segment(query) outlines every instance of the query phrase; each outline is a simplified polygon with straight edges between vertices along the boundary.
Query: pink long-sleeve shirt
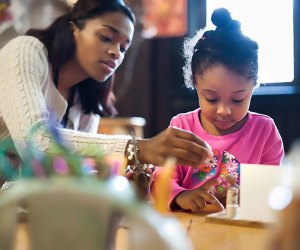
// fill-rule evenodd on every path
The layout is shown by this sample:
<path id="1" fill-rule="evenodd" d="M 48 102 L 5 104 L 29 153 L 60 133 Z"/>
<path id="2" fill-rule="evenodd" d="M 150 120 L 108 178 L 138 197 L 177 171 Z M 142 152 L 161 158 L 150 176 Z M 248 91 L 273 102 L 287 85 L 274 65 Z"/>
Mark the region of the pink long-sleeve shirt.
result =
<path id="1" fill-rule="evenodd" d="M 169 200 L 170 205 L 175 197 L 183 191 L 196 188 L 202 185 L 210 179 L 217 178 L 221 180 L 221 184 L 218 188 L 221 193 L 225 187 L 226 182 L 224 177 L 229 174 L 233 174 L 237 176 L 239 181 L 239 173 L 240 163 L 259 164 L 280 165 L 284 155 L 283 142 L 273 119 L 265 115 L 252 112 L 248 112 L 248 118 L 245 124 L 239 131 L 223 136 L 215 136 L 210 134 L 203 128 L 199 119 L 200 108 L 187 113 L 179 114 L 171 119 L 170 126 L 177 127 L 194 133 L 211 146 L 214 154 L 213 160 L 206 164 L 201 165 L 198 169 L 188 166 L 177 165 L 172 182 L 171 194 Z M 159 170 L 155 175 L 154 180 L 159 177 Z"/>

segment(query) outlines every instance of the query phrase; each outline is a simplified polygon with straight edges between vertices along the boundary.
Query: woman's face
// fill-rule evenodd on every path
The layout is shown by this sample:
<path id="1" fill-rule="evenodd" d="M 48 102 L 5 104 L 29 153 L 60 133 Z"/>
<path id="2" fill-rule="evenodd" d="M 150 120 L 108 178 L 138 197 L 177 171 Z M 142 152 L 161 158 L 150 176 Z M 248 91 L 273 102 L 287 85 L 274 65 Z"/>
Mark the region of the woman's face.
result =
<path id="1" fill-rule="evenodd" d="M 110 77 L 123 61 L 126 51 L 130 47 L 134 31 L 134 26 L 130 19 L 126 15 L 121 12 L 108 12 L 96 18 L 86 21 L 84 28 L 80 30 L 76 25 L 72 24 L 76 47 L 75 59 L 86 76 L 101 82 Z"/>
<path id="2" fill-rule="evenodd" d="M 223 135 L 235 132 L 243 126 L 249 108 L 254 86 L 254 81 L 237 74 L 221 65 L 218 65 L 206 70 L 202 76 L 196 75 L 195 79 L 196 79 L 197 92 L 201 109 L 200 118 L 204 129 L 211 134 L 216 135 Z"/>

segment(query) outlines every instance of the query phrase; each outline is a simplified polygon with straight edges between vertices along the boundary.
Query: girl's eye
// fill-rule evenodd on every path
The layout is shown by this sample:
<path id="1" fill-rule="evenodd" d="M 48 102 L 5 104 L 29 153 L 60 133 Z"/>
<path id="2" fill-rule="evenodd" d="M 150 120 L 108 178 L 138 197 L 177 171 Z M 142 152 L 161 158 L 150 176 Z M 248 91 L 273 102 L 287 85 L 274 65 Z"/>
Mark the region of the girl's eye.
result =
<path id="1" fill-rule="evenodd" d="M 219 100 L 215 99 L 212 99 L 206 98 L 207 101 L 211 103 L 215 103 Z"/>
<path id="2" fill-rule="evenodd" d="M 232 100 L 232 102 L 236 103 L 240 103 L 244 100 L 242 99 L 240 100 Z"/>

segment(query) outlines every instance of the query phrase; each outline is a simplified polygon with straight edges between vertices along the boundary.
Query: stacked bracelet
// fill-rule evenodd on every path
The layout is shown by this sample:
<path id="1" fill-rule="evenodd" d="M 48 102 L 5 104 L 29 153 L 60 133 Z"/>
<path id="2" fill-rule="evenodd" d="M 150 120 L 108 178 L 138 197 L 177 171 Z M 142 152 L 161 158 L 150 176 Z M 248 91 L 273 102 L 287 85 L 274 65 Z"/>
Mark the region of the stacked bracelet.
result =
<path id="1" fill-rule="evenodd" d="M 141 164 L 140 167 L 140 171 L 144 172 L 149 178 L 153 173 L 155 170 L 155 166 L 151 164 Z M 126 169 L 125 176 L 130 180 L 132 180 L 134 175 L 134 174 L 138 172 L 136 166 L 132 166 L 128 165 Z"/>
<path id="2" fill-rule="evenodd" d="M 139 150 L 138 145 L 138 139 L 137 139 L 133 136 L 132 135 L 132 140 L 129 141 L 127 149 L 128 155 L 128 157 L 127 157 L 129 161 L 133 161 L 136 166 L 138 166 L 140 163 L 138 159 L 138 154 Z"/>
<path id="3" fill-rule="evenodd" d="M 125 176 L 133 183 L 136 188 L 137 194 L 139 198 L 139 199 L 143 200 L 147 199 L 147 196 L 149 192 L 149 186 L 151 174 L 154 172 L 155 168 L 153 165 L 149 164 L 141 164 L 138 158 L 139 149 L 138 144 L 138 139 L 136 139 L 133 135 L 132 138 L 128 143 L 127 150 L 127 156 L 129 163 L 126 169 Z"/>
<path id="4" fill-rule="evenodd" d="M 138 158 L 139 149 L 138 146 L 138 139 L 133 136 L 132 135 L 132 139 L 129 142 L 127 148 L 128 155 L 127 157 L 129 161 L 133 162 L 133 165 L 129 164 L 126 169 L 126 175 L 130 180 L 131 178 L 135 172 L 143 172 L 147 175 L 149 176 L 154 172 L 155 168 L 152 164 L 141 164 Z"/>

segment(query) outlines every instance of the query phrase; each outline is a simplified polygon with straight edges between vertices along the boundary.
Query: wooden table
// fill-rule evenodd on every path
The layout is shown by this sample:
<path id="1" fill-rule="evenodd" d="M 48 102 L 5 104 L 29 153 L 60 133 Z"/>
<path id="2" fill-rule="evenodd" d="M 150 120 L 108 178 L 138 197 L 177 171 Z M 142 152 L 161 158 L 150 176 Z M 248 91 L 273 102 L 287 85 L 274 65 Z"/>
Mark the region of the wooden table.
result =
<path id="1" fill-rule="evenodd" d="M 195 250 L 201 249 L 208 250 L 253 250 L 265 250 L 269 249 L 269 245 L 271 240 L 272 230 L 269 228 L 262 228 L 244 227 L 231 225 L 221 224 L 207 223 L 205 217 L 206 214 L 188 214 L 183 212 L 181 213 L 177 213 L 175 214 L 183 226 L 183 227 L 188 228 L 190 223 L 190 229 L 188 230 L 188 234 L 191 240 Z"/>
<path id="2" fill-rule="evenodd" d="M 230 225 L 210 223 L 206 222 L 205 215 L 208 213 L 197 214 L 193 214 L 182 212 L 177 212 L 172 214 L 175 215 L 181 223 L 183 227 L 187 229 L 187 234 L 191 240 L 195 250 L 242 250 L 267 250 L 271 239 L 272 230 L 269 228 L 260 228 L 246 227 Z M 26 250 L 30 249 L 26 233 L 26 224 L 21 222 L 17 232 L 15 250 Z M 116 246 L 116 250 L 123 250 L 127 249 L 127 230 L 122 228 L 118 231 Z"/>

